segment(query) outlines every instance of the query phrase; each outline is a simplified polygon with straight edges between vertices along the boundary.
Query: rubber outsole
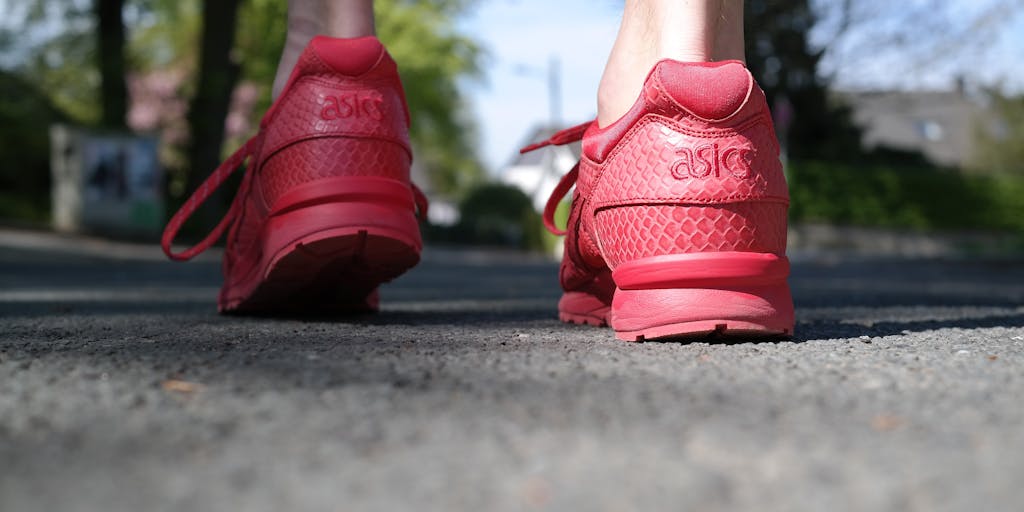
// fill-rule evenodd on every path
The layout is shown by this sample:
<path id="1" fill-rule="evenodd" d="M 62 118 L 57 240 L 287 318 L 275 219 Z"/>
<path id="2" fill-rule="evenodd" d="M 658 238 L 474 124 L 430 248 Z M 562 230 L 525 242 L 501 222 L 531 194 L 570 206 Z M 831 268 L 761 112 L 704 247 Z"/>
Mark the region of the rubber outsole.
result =
<path id="1" fill-rule="evenodd" d="M 768 326 L 761 324 L 731 320 L 704 320 L 700 321 L 676 323 L 650 327 L 635 331 L 616 331 L 616 339 L 632 342 L 680 340 L 715 337 L 719 339 L 738 340 L 743 339 L 786 338 L 792 335 L 792 329 Z"/>
<path id="2" fill-rule="evenodd" d="M 567 323 L 581 325 L 587 325 L 595 327 L 607 327 L 608 324 L 605 318 L 598 316 L 582 315 L 563 312 L 559 312 L 559 318 L 562 322 Z"/>
<path id="3" fill-rule="evenodd" d="M 635 331 L 615 331 L 616 338 L 623 341 L 632 342 L 683 340 L 689 339 L 710 338 L 733 340 L 774 338 L 785 339 L 792 336 L 792 329 L 773 327 L 747 322 L 739 322 L 728 320 L 704 320 L 706 321 L 675 323 L 650 327 Z M 610 325 L 603 316 L 571 313 L 560 311 L 559 318 L 563 323 L 599 327 L 606 327 Z"/>
<path id="4" fill-rule="evenodd" d="M 377 287 L 399 276 L 419 262 L 422 245 L 412 192 L 408 184 L 395 180 L 372 177 L 341 177 L 321 180 L 297 187 L 280 198 L 263 224 L 259 239 L 259 258 L 250 271 L 226 283 L 218 302 L 221 312 L 280 314 L 362 313 L 376 311 L 378 306 Z"/>
<path id="5" fill-rule="evenodd" d="M 613 301 L 610 322 L 620 340 L 632 341 L 671 338 L 698 337 L 712 335 L 730 337 L 773 337 L 791 335 L 793 331 L 794 315 L 791 294 L 787 284 L 783 282 L 769 285 L 737 286 L 725 288 L 672 288 L 637 290 L 616 289 Z"/>
<path id="6" fill-rule="evenodd" d="M 787 284 L 780 284 L 720 289 L 676 289 L 616 290 L 611 306 L 592 295 L 580 292 L 566 292 L 559 303 L 559 317 L 562 322 L 597 326 L 611 325 L 620 340 L 635 342 L 651 340 L 680 340 L 706 338 L 737 340 L 755 338 L 784 338 L 792 336 L 794 323 L 791 295 Z"/>
<path id="7" fill-rule="evenodd" d="M 776 338 L 783 339 L 793 336 L 792 328 L 765 325 L 757 323 L 723 319 L 711 319 L 691 322 L 678 322 L 647 327 L 630 331 L 615 331 L 616 338 L 623 341 L 634 342 L 682 340 L 705 338 L 713 338 L 725 340 L 731 340 Z M 610 325 L 607 316 L 610 311 L 610 306 L 589 312 L 579 312 L 559 311 L 559 318 L 563 323 L 598 327 L 606 327 Z"/>
<path id="8" fill-rule="evenodd" d="M 277 253 L 265 267 L 260 280 L 251 293 L 244 296 L 225 300 L 219 309 L 226 313 L 272 313 L 313 314 L 330 312 L 345 313 L 367 313 L 376 311 L 378 306 L 375 292 L 378 286 L 400 276 L 419 262 L 419 252 L 413 245 L 381 231 L 372 229 L 344 228 L 306 236 L 288 245 Z"/>
<path id="9" fill-rule="evenodd" d="M 599 327 L 609 326 L 608 317 L 610 311 L 610 305 L 602 301 L 597 297 L 591 294 L 583 292 L 565 292 L 559 302 L 558 308 L 560 320 L 564 322 Z"/>

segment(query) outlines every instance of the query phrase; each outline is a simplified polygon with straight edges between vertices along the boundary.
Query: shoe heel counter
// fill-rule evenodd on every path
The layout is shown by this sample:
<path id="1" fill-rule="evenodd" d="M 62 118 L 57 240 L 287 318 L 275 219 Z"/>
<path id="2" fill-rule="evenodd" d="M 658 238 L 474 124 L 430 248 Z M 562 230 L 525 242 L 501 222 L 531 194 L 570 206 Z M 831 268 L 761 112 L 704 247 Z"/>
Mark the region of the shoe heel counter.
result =
<path id="1" fill-rule="evenodd" d="M 273 208 L 277 200 L 291 189 L 317 180 L 349 176 L 365 176 L 385 178 L 408 184 L 410 180 L 411 153 L 404 102 L 400 84 L 395 73 L 379 71 L 379 66 L 368 75 L 354 80 L 332 73 L 300 76 L 281 100 L 272 122 L 266 123 L 266 135 L 260 151 L 261 166 L 257 171 L 258 187 L 268 208 Z"/>
<path id="2" fill-rule="evenodd" d="M 735 82 L 742 82 L 722 102 L 728 106 L 712 109 L 708 100 L 692 100 L 704 93 L 692 93 L 688 104 L 681 93 L 654 99 L 661 102 L 661 115 L 645 117 L 628 133 L 606 161 L 594 192 L 595 230 L 601 252 L 611 268 L 642 258 L 679 254 L 732 251 L 785 255 L 788 202 L 788 190 L 779 156 L 779 149 L 764 96 L 741 64 L 700 69 L 700 76 L 692 80 L 707 85 L 725 69 Z M 648 87 L 668 94 L 672 87 Z M 678 84 L 683 80 L 681 72 L 670 77 Z M 716 121 L 701 116 L 724 116 Z M 654 71 L 670 69 L 662 66 Z"/>
<path id="3" fill-rule="evenodd" d="M 788 190 L 780 160 L 780 148 L 765 94 L 744 64 L 739 61 L 729 61 L 705 63 L 686 63 L 664 60 L 655 67 L 645 89 L 651 109 L 673 120 L 681 134 L 720 140 L 721 162 L 707 161 L 712 155 L 690 154 L 689 167 L 675 169 L 677 178 L 688 172 L 692 177 L 700 177 L 704 170 L 718 172 L 715 166 L 725 167 L 729 172 L 744 174 L 742 158 L 761 176 L 768 180 L 766 193 L 788 198 Z M 691 149 L 695 152 L 707 151 L 704 145 L 698 143 Z"/>
<path id="4" fill-rule="evenodd" d="M 284 148 L 265 161 L 258 174 L 258 185 L 261 195 L 268 210 L 274 210 L 282 196 L 296 188 L 329 179 L 349 177 L 371 177 L 388 179 L 408 186 L 410 182 L 410 171 L 411 159 L 408 153 L 399 145 L 366 138 L 347 138 L 336 137 L 305 140 Z"/>

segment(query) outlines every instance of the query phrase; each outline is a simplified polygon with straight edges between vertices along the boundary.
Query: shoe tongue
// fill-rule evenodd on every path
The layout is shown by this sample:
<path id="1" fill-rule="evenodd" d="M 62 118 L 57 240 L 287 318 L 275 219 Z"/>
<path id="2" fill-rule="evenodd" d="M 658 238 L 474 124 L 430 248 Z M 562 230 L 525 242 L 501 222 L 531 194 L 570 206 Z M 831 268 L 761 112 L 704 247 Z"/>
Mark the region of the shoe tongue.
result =
<path id="1" fill-rule="evenodd" d="M 353 76 L 361 75 L 371 70 L 379 61 L 384 50 L 383 46 L 376 37 L 370 36 L 355 38 L 335 38 L 324 36 L 316 36 L 310 42 L 303 57 L 308 55 L 316 57 L 319 61 L 328 66 L 334 71 L 344 75 Z"/>
<path id="2" fill-rule="evenodd" d="M 742 108 L 753 84 L 751 76 L 741 61 L 730 61 L 703 63 L 687 63 L 670 60 L 663 60 L 658 63 L 645 85 L 645 91 L 648 101 L 659 103 L 659 91 L 663 91 L 682 108 L 701 118 L 709 120 L 723 120 Z"/>

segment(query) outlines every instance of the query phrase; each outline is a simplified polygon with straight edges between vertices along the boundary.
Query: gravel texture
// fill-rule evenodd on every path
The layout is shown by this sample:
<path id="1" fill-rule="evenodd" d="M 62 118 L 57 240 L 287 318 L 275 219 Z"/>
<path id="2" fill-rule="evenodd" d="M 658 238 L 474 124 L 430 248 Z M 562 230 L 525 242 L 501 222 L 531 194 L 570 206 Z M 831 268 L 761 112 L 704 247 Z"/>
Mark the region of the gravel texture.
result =
<path id="1" fill-rule="evenodd" d="M 275 319 L 217 316 L 213 301 L 220 278 L 216 254 L 189 265 L 165 263 L 152 248 L 0 231 L 0 511 L 232 510 L 259 511 L 438 510 L 498 510 L 1017 511 L 1024 504 L 1024 260 L 871 260 L 819 254 L 794 255 L 793 285 L 798 309 L 797 336 L 786 342 L 623 343 L 607 329 L 563 325 L 556 320 L 557 265 L 545 260 L 496 252 L 428 250 L 423 264 L 383 291 L 385 310 L 374 317 Z"/>

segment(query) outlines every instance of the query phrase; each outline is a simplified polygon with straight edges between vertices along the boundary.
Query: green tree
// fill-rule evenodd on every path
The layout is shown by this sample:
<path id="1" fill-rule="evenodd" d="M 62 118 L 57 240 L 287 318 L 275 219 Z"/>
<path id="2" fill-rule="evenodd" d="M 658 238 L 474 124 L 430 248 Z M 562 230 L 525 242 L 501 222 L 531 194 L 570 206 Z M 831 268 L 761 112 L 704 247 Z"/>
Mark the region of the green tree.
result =
<path id="1" fill-rule="evenodd" d="M 199 46 L 199 59 L 195 91 L 191 99 L 188 116 L 189 133 L 188 156 L 189 171 L 186 186 L 188 192 L 197 189 L 209 172 L 216 168 L 221 159 L 221 149 L 225 135 L 225 120 L 228 113 L 231 94 L 239 78 L 240 65 L 232 59 L 231 53 L 235 40 L 239 0 L 203 0 L 201 14 L 202 31 Z M 215 225 L 219 212 L 215 200 L 208 205 L 204 205 L 208 212 L 204 216 L 208 225 Z"/>
<path id="2" fill-rule="evenodd" d="M 174 68 L 187 76 L 176 93 L 191 100 L 189 119 L 194 146 L 164 153 L 176 156 L 184 151 L 188 158 L 169 158 L 179 199 L 213 170 L 222 155 L 223 127 L 232 87 L 238 80 L 261 85 L 264 101 L 252 114 L 258 117 L 269 105 L 271 85 L 286 33 L 286 0 L 8 0 L 4 21 L 0 23 L 0 60 L 24 86 L 34 88 L 63 118 L 84 125 L 123 125 L 128 95 L 124 91 L 123 75 Z M 435 191 L 459 195 L 484 175 L 475 150 L 475 129 L 457 85 L 460 79 L 479 75 L 480 48 L 457 30 L 455 19 L 472 4 L 466 0 L 377 0 L 378 34 L 398 60 L 412 115 L 412 137 L 417 164 L 424 167 Z M 106 27 L 115 22 L 120 11 L 123 33 L 110 36 Z M 116 56 L 119 39 L 127 42 L 121 60 Z M 233 146 L 241 141 L 226 141 Z"/>
<path id="3" fill-rule="evenodd" d="M 472 3 L 464 0 L 376 0 L 378 35 L 398 62 L 412 116 L 411 136 L 416 150 L 416 157 L 432 179 L 433 188 L 439 192 L 460 195 L 479 182 L 484 174 L 475 148 L 477 144 L 475 124 L 457 84 L 461 77 L 478 77 L 480 73 L 479 62 L 481 50 L 475 42 L 456 31 L 454 20 Z"/>
<path id="4" fill-rule="evenodd" d="M 22 80 L 24 84 L 41 92 L 55 108 L 62 112 L 72 121 L 88 124 L 98 123 L 101 118 L 101 109 L 98 95 L 100 76 L 95 56 L 97 37 L 94 29 L 95 13 L 91 2 L 71 0 L 7 0 L 2 39 L 7 71 Z M 61 26 L 60 31 L 53 31 L 52 26 Z"/>
<path id="5" fill-rule="evenodd" d="M 6 48 L 23 56 L 14 67 L 13 71 L 49 95 L 54 104 L 82 123 L 98 123 L 107 128 L 121 129 L 125 126 L 128 103 L 126 76 L 128 65 L 126 59 L 126 28 L 124 18 L 125 0 L 9 0 L 7 7 L 13 17 L 20 17 L 22 26 L 28 34 L 6 33 Z M 33 32 L 52 31 L 53 25 L 59 25 L 61 30 L 37 43 L 23 43 L 35 39 Z M 143 11 L 150 0 L 137 0 L 137 7 Z"/>
<path id="6" fill-rule="evenodd" d="M 124 0 L 94 0 L 93 5 L 96 21 L 97 48 L 96 52 L 100 74 L 100 99 L 102 107 L 101 124 L 111 128 L 121 128 L 125 126 L 128 104 L 125 57 L 125 27 L 123 19 Z"/>
<path id="7" fill-rule="evenodd" d="M 789 154 L 794 158 L 843 158 L 860 153 L 860 134 L 851 121 L 848 108 L 829 101 L 827 84 L 819 75 L 817 67 L 825 49 L 812 49 L 808 41 L 808 35 L 817 18 L 808 0 L 746 0 L 745 5 L 746 57 L 749 68 L 765 91 L 769 104 L 775 106 L 784 98 L 793 106 L 793 118 L 788 132 Z"/>
<path id="8" fill-rule="evenodd" d="M 491 183 L 478 186 L 471 190 L 461 202 L 459 208 L 461 214 L 459 223 L 453 228 L 453 242 L 476 245 L 514 246 L 522 249 L 537 250 L 544 249 L 544 229 L 539 215 L 534 209 L 530 198 L 518 188 L 510 185 Z"/>
<path id="9" fill-rule="evenodd" d="M 48 127 L 52 123 L 65 121 L 63 114 L 51 104 L 49 99 L 31 84 L 14 74 L 0 71 L 0 163 L 0 218 L 14 218 L 33 221 L 42 221 L 46 219 L 50 184 Z"/>
<path id="10" fill-rule="evenodd" d="M 990 107 L 990 115 L 978 121 L 975 127 L 976 153 L 972 157 L 972 167 L 979 171 L 988 173 L 1013 175 L 1024 177 L 1024 94 L 1010 95 L 994 89 L 986 92 Z"/>
<path id="11" fill-rule="evenodd" d="M 475 148 L 477 143 L 475 124 L 458 86 L 459 79 L 479 77 L 481 49 L 473 40 L 457 31 L 455 20 L 473 3 L 466 0 L 375 0 L 375 11 L 378 35 L 398 63 L 411 114 L 411 137 L 415 150 L 414 157 L 432 179 L 431 188 L 442 193 L 461 195 L 482 179 L 484 173 Z M 284 0 L 249 0 L 241 10 L 239 34 L 236 50 L 240 56 L 243 78 L 261 85 L 263 92 L 262 108 L 270 105 L 270 90 L 285 37 L 287 9 Z"/>

